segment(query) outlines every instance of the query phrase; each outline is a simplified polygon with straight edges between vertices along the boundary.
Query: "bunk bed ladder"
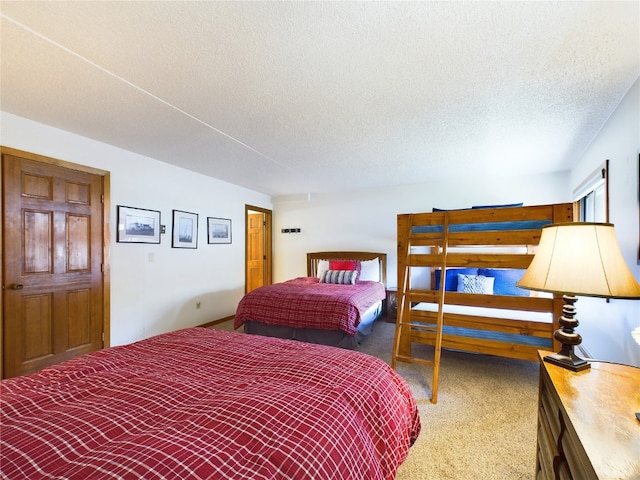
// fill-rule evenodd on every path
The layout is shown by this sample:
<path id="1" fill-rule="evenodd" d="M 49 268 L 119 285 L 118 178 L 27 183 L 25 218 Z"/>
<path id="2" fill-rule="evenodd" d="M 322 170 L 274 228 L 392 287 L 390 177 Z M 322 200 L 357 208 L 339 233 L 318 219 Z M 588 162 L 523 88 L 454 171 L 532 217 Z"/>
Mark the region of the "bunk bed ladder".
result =
<path id="1" fill-rule="evenodd" d="M 408 216 L 410 220 L 402 227 L 406 229 L 402 238 L 407 239 L 406 245 L 399 245 L 398 258 L 404 258 L 404 263 L 399 280 L 398 299 L 398 315 L 396 326 L 391 366 L 395 369 L 398 361 L 409 363 L 416 363 L 433 367 L 431 403 L 437 403 L 437 396 L 441 353 L 445 282 L 448 235 L 448 215 L 445 214 L 442 237 L 437 246 L 442 260 L 439 265 L 441 272 L 441 279 L 439 288 L 437 320 L 435 326 L 412 321 L 411 310 L 412 303 L 424 300 L 424 293 L 411 287 L 411 268 L 423 267 L 432 269 L 432 265 L 425 265 L 415 260 L 412 254 L 413 238 L 411 231 L 414 224 L 413 215 Z M 432 360 L 418 357 L 412 354 L 411 342 L 416 341 L 412 335 L 416 331 L 435 333 L 435 340 Z M 408 354 L 401 353 L 404 344 Z"/>

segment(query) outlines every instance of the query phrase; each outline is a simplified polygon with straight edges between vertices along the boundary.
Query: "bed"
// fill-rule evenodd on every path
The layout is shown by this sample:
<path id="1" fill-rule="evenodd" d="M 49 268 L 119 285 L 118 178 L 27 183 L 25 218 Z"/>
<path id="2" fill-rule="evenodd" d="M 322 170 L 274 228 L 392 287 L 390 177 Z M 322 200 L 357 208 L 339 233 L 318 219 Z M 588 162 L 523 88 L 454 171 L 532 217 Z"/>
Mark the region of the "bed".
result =
<path id="1" fill-rule="evenodd" d="M 284 338 L 350 349 L 355 349 L 365 336 L 371 333 L 375 321 L 382 315 L 385 296 L 386 270 L 386 254 L 377 252 L 330 251 L 307 253 L 307 276 L 261 287 L 246 294 L 239 303 L 234 318 L 234 329 L 243 328 L 245 333 Z M 351 272 L 346 276 L 339 277 L 338 272 Z"/>
<path id="2" fill-rule="evenodd" d="M 10 479 L 70 478 L 75 479 L 131 478 L 158 479 L 392 479 L 421 430 L 418 409 L 406 382 L 381 360 L 362 353 L 317 345 L 200 328 L 190 328 L 99 351 L 45 369 L 34 375 L 1 380 L 0 445 L 2 453 L 0 477 Z"/>
<path id="3" fill-rule="evenodd" d="M 477 207 L 454 211 L 439 210 L 428 213 L 398 214 L 398 272 L 399 318 L 394 345 L 393 366 L 397 361 L 422 362 L 412 354 L 411 343 L 422 343 L 435 346 L 434 359 L 424 362 L 434 366 L 433 394 L 435 398 L 439 365 L 439 349 L 444 348 L 535 361 L 539 349 L 555 350 L 553 332 L 557 329 L 563 303 L 561 296 L 547 297 L 517 287 L 517 282 L 531 262 L 539 241 L 542 227 L 548 224 L 573 221 L 573 205 L 568 203 L 550 205 Z M 419 285 L 411 278 L 424 269 L 429 270 L 429 285 Z M 442 327 L 440 335 L 437 327 L 440 322 Z"/>

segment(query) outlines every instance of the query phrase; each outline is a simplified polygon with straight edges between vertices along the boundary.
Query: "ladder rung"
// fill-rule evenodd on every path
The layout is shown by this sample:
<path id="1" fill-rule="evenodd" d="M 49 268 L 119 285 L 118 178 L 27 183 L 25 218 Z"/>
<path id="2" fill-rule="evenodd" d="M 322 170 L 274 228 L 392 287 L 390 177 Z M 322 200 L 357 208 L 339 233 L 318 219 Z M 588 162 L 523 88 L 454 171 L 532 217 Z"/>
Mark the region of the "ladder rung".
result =
<path id="1" fill-rule="evenodd" d="M 437 325 L 426 325 L 421 323 L 405 322 L 399 321 L 396 325 L 414 328 L 423 331 L 436 333 L 437 329 Z"/>
<path id="2" fill-rule="evenodd" d="M 407 363 L 417 363 L 425 365 L 432 366 L 434 365 L 434 361 L 427 360 L 419 358 L 414 357 L 410 357 L 398 355 L 395 357 L 397 361 L 401 361 Z"/>

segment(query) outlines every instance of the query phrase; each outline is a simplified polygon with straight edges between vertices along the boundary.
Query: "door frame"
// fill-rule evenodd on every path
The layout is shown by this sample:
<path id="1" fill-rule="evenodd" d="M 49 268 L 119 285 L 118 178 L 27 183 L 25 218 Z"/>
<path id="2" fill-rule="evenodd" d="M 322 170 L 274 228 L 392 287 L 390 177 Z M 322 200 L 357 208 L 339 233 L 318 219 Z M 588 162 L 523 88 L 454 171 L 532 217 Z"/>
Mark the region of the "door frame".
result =
<path id="1" fill-rule="evenodd" d="M 0 221 L 0 239 L 3 239 L 4 214 L 5 210 L 3 190 L 2 190 L 4 171 L 4 154 L 16 156 L 46 164 L 53 165 L 97 175 L 102 177 L 103 196 L 102 201 L 102 217 L 103 224 L 102 249 L 103 267 L 102 265 L 103 299 L 103 348 L 110 347 L 110 247 L 111 231 L 110 186 L 110 172 L 103 170 L 41 155 L 3 146 L 0 146 L 0 201 L 2 205 L 2 221 Z M 0 378 L 3 378 L 4 353 L 3 349 L 4 333 L 4 287 L 0 292 L 0 344 Z M 0 281 L 4 282 L 4 242 L 2 242 L 2 261 L 0 261 Z"/>
<path id="2" fill-rule="evenodd" d="M 272 210 L 267 209 L 247 204 L 245 204 L 245 259 L 244 263 L 245 277 L 245 295 L 248 281 L 247 276 L 247 272 L 249 253 L 249 241 L 248 237 L 249 225 L 249 216 L 250 212 L 258 212 L 264 214 L 264 250 L 265 259 L 264 272 L 264 284 L 268 285 L 273 282 L 272 271 Z"/>

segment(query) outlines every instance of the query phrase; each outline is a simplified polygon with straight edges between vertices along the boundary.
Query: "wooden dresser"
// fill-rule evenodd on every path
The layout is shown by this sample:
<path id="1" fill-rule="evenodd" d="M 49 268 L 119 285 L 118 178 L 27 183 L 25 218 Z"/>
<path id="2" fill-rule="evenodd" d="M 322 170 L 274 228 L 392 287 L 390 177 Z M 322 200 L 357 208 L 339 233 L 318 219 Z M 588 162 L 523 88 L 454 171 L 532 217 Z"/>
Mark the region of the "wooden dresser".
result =
<path id="1" fill-rule="evenodd" d="M 634 414 L 640 411 L 640 369 L 627 366 L 593 362 L 590 369 L 580 372 L 572 372 L 541 360 L 537 444 L 537 479 L 610 480 L 615 479 L 640 480 L 640 422 Z M 540 358 L 551 352 L 539 351 Z"/>

